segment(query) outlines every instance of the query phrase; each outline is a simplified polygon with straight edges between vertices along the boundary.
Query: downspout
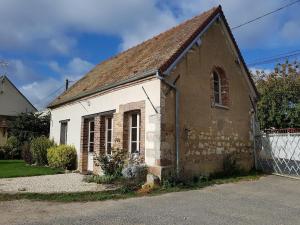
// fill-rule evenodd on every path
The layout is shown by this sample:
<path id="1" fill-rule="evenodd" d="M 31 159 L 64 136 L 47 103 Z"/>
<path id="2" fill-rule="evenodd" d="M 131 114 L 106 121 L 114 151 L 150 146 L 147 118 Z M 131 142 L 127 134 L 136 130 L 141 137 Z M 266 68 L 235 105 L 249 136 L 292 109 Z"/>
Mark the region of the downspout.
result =
<path id="1" fill-rule="evenodd" d="M 164 77 L 160 76 L 159 72 L 157 71 L 156 73 L 156 77 L 173 89 L 175 90 L 175 126 L 176 128 L 175 133 L 176 151 L 176 174 L 178 178 L 180 170 L 179 167 L 179 156 L 180 150 L 179 139 L 180 135 L 179 118 L 179 91 L 177 87 L 173 84 L 167 81 L 166 81 Z"/>

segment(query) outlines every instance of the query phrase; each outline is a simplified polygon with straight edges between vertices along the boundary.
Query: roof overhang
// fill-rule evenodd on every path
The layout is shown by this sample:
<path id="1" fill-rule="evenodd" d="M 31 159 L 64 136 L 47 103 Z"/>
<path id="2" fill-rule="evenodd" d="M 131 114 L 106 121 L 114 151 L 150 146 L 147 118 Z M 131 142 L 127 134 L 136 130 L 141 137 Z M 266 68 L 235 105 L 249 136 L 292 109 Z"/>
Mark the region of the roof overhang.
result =
<path id="1" fill-rule="evenodd" d="M 216 10 L 214 14 L 210 17 L 207 20 L 204 24 L 204 26 L 199 28 L 198 33 L 197 33 L 193 36 L 191 38 L 185 45 L 186 47 L 179 53 L 175 54 L 172 60 L 173 61 L 168 61 L 168 64 L 164 65 L 164 66 L 160 72 L 162 74 L 168 76 L 171 72 L 176 66 L 192 47 L 196 44 L 201 44 L 201 37 L 211 26 L 215 22 L 220 19 L 224 22 L 227 31 L 232 42 L 238 57 L 239 62 L 240 61 L 245 72 L 247 77 L 247 81 L 250 87 L 250 88 L 255 96 L 255 100 L 259 97 L 259 93 L 256 87 L 246 64 L 237 44 L 229 26 L 221 7 L 220 5 Z"/>

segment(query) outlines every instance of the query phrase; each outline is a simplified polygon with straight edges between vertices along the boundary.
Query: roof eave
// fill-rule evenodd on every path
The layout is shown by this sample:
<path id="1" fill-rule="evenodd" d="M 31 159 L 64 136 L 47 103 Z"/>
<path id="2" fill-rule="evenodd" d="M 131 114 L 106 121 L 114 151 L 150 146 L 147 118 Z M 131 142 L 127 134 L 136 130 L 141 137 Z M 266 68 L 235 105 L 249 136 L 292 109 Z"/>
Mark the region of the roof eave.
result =
<path id="1" fill-rule="evenodd" d="M 68 103 L 75 102 L 73 101 L 79 100 L 86 97 L 91 96 L 95 94 L 115 88 L 129 83 L 143 79 L 151 76 L 156 75 L 156 74 L 158 70 L 156 69 L 152 70 L 150 70 L 140 74 L 121 81 L 104 86 L 101 87 L 91 91 L 80 94 L 66 100 L 59 103 L 57 103 L 53 102 L 48 105 L 47 108 L 52 109 L 59 107 Z"/>

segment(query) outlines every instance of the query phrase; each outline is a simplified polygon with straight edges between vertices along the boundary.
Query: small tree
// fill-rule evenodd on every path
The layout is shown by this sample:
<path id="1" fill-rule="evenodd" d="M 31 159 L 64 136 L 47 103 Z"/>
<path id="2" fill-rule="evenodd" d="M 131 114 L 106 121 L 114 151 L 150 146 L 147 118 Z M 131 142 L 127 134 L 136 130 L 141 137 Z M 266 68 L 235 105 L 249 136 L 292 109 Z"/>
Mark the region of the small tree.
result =
<path id="1" fill-rule="evenodd" d="M 49 137 L 50 125 L 50 113 L 43 115 L 40 113 L 20 113 L 15 119 L 11 121 L 10 125 L 9 134 L 11 136 L 15 136 L 22 146 L 25 142 L 29 143 L 32 139 L 36 137 L 41 136 Z"/>
<path id="2" fill-rule="evenodd" d="M 258 72 L 258 70 L 254 76 L 254 80 L 256 81 L 257 88 L 260 94 L 260 99 L 257 106 L 258 110 L 258 116 L 261 128 L 266 129 L 273 127 L 278 128 L 290 128 L 288 127 L 299 128 L 300 126 L 300 77 L 299 62 L 290 63 L 287 61 L 283 64 L 279 64 L 275 67 L 274 71 L 267 75 L 265 72 Z"/>

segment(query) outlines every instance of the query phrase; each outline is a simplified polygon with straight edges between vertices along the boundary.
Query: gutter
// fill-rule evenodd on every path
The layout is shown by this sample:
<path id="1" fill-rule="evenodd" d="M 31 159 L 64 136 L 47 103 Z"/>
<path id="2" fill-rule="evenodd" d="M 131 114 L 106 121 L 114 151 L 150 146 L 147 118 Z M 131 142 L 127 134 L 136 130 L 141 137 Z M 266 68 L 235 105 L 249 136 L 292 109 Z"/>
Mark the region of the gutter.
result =
<path id="1" fill-rule="evenodd" d="M 175 90 L 175 121 L 176 133 L 175 137 L 176 141 L 176 174 L 178 178 L 180 172 L 179 165 L 179 156 L 180 150 L 179 139 L 180 135 L 179 118 L 179 89 L 173 84 L 165 80 L 165 78 L 160 75 L 158 71 L 156 73 L 156 77 L 166 84 L 174 90 Z"/>

